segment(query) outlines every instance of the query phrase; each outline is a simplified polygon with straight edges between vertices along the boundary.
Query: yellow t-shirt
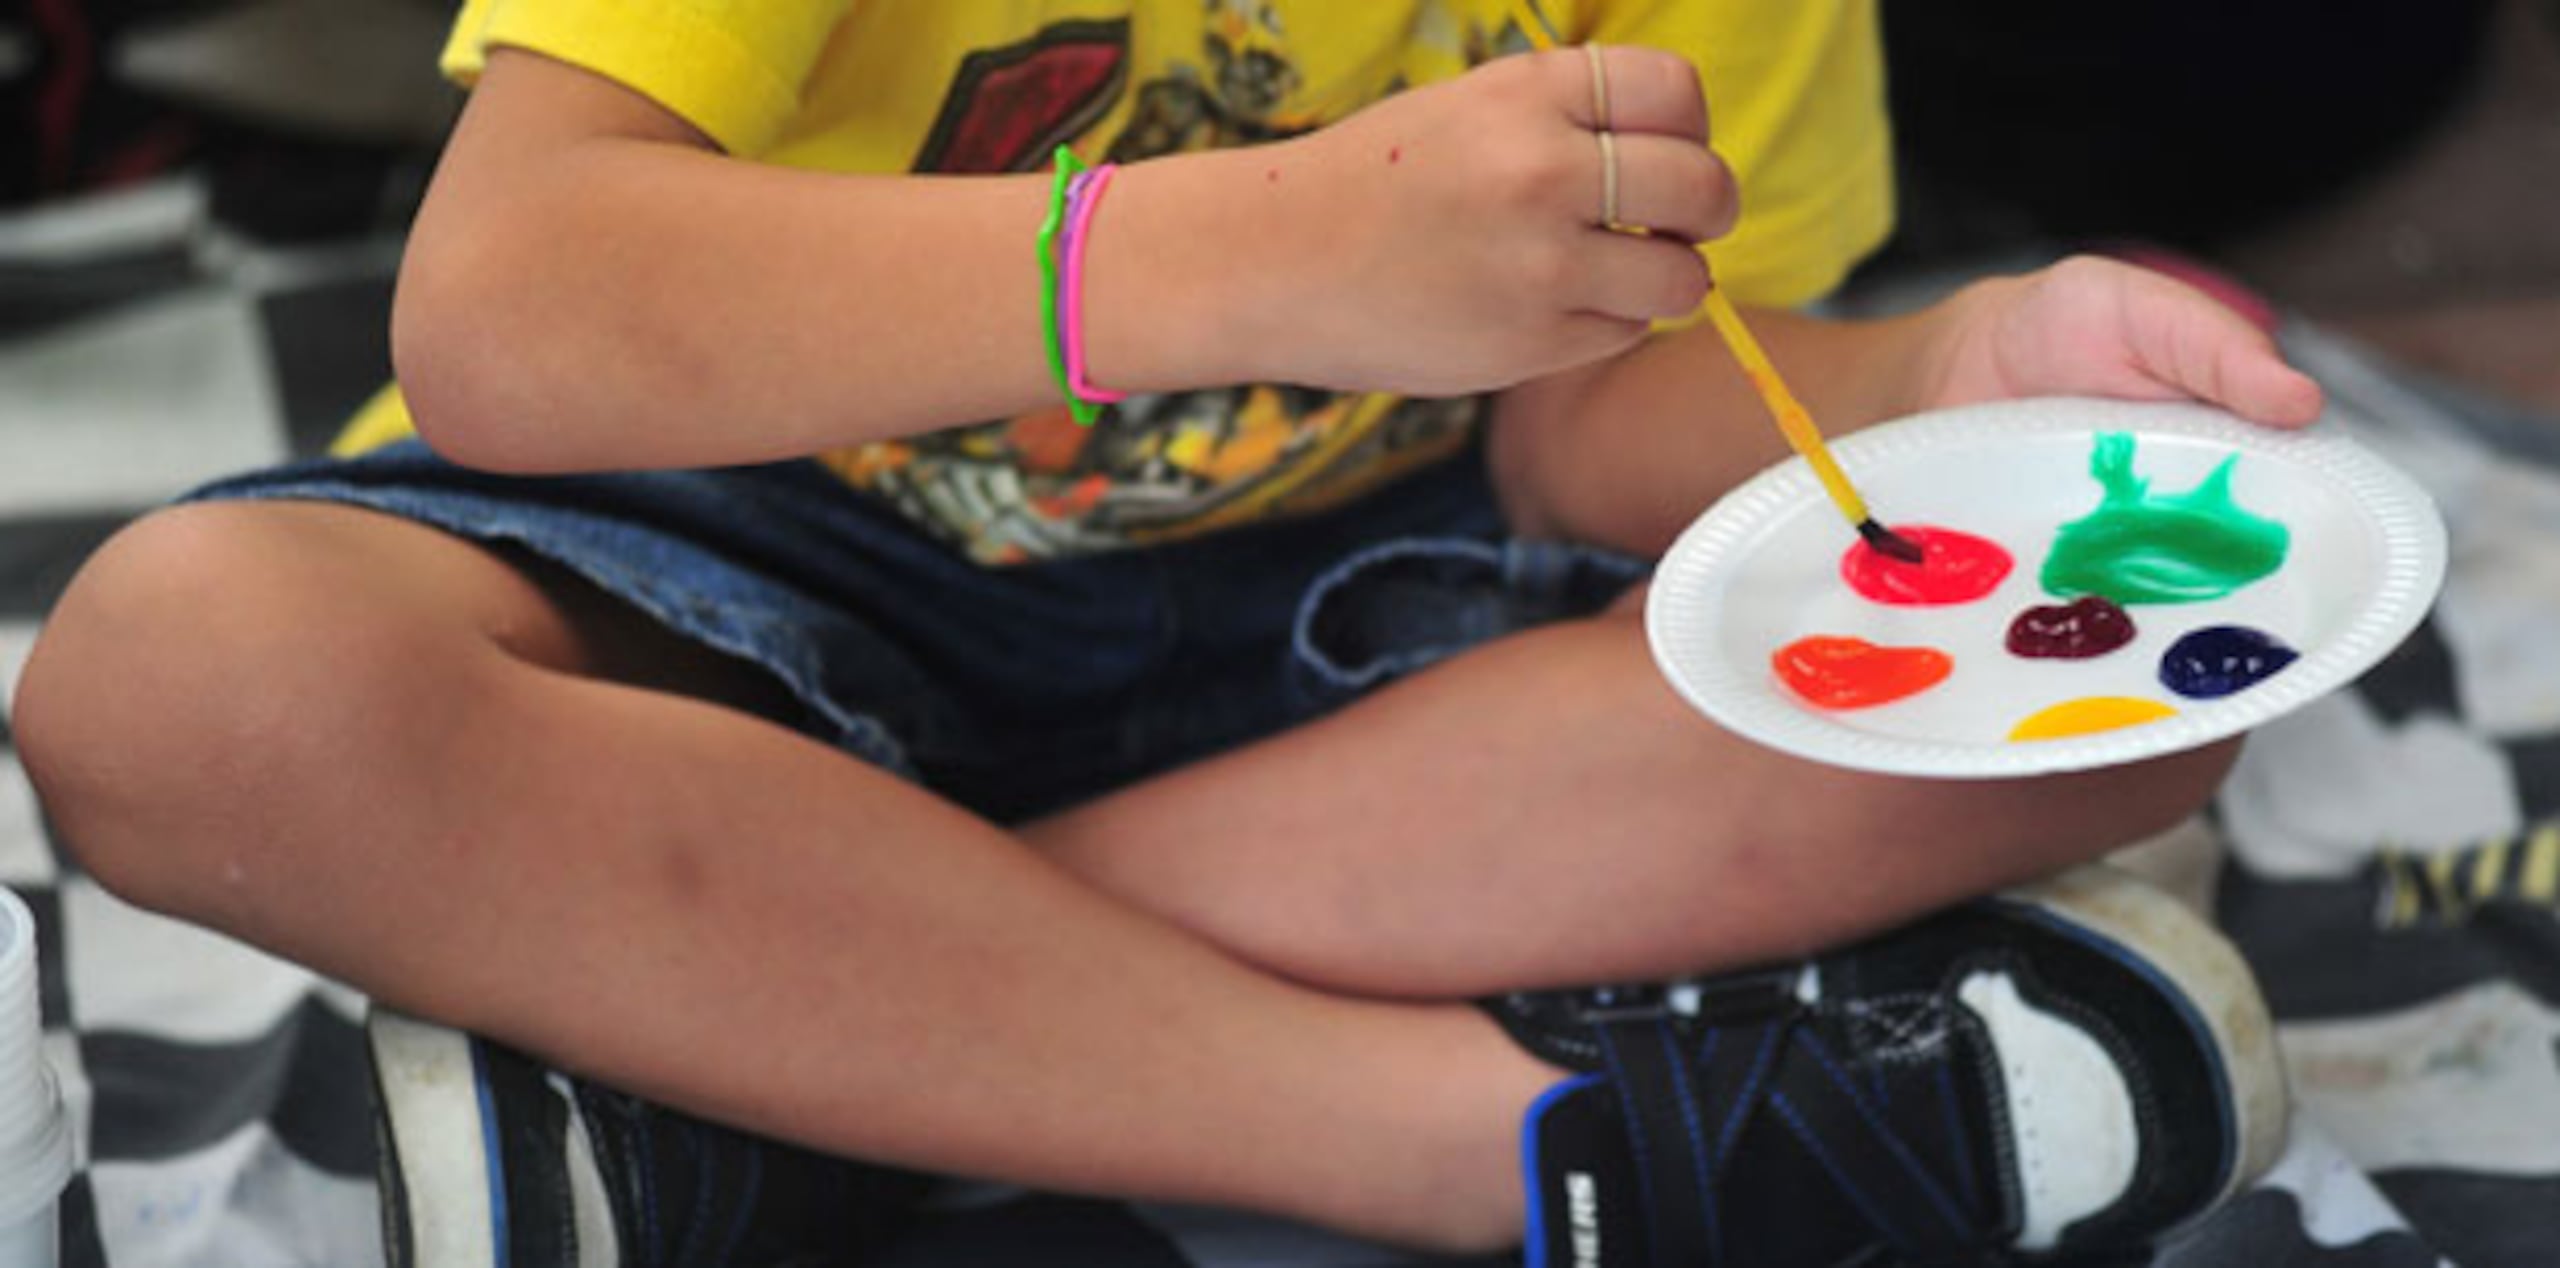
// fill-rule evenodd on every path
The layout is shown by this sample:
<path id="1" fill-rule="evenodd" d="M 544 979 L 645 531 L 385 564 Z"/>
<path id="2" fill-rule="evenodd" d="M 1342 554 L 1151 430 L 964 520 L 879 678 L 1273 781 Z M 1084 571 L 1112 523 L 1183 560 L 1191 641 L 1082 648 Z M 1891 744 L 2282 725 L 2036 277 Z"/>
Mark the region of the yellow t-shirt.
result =
<path id="1" fill-rule="evenodd" d="M 467 86 L 495 44 L 528 48 L 620 81 L 690 121 L 735 156 L 815 170 L 994 173 L 1042 170 L 1059 143 L 1096 162 L 1252 143 L 1318 128 L 1401 88 L 1446 79 L 1491 58 L 1528 49 L 1517 0 L 467 0 L 444 55 L 445 71 Z M 1061 408 L 822 455 L 832 469 L 990 564 L 1129 546 L 1333 503 L 1464 445 L 1481 403 L 1250 386 L 1134 398 L 1083 430 Z M 1544 11 L 1568 42 L 1639 43 L 1683 53 L 1702 69 L 1718 148 L 1746 190 L 1740 227 L 1711 249 L 1719 282 L 1740 301 L 1789 306 L 1820 296 L 1885 235 L 1891 220 L 1889 151 L 1874 0 L 1545 0 Z M 410 430 L 396 390 L 370 405 L 339 442 L 342 452 L 370 447 Z"/>

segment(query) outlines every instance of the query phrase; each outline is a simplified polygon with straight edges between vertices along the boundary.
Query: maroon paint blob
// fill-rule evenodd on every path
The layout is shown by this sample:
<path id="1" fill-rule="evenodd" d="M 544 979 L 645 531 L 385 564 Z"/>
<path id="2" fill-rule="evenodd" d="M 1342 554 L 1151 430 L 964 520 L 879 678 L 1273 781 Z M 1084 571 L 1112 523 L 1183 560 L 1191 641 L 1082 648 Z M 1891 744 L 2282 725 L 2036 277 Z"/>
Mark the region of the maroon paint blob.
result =
<path id="1" fill-rule="evenodd" d="M 1840 568 L 1843 579 L 1861 596 L 1878 603 L 1896 606 L 1945 606 L 1975 601 L 1993 592 L 2011 571 L 2014 561 L 2007 551 L 1985 538 L 1945 528 L 1896 525 L 1892 531 L 1922 548 L 1923 559 L 1917 564 L 1894 559 L 1862 541 L 1843 555 Z"/>
<path id="2" fill-rule="evenodd" d="M 2022 658 L 2079 660 L 2099 657 L 2131 643 L 2137 634 L 2134 622 L 2123 607 L 2101 596 L 2088 595 L 2067 604 L 2030 607 L 2013 620 L 2006 634 L 2006 648 Z"/>

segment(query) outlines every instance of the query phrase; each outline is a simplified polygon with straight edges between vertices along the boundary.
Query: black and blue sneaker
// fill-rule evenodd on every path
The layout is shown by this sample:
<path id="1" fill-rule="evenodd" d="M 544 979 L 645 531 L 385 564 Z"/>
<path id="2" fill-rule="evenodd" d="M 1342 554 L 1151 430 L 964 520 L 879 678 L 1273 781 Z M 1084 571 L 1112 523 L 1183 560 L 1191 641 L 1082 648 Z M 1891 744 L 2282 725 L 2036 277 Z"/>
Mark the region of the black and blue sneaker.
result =
<path id="1" fill-rule="evenodd" d="M 701 1121 L 562 1073 L 490 1041 L 376 1007 L 367 1021 L 380 1151 L 379 1174 L 386 1256 L 390 1268 L 710 1268 L 737 1264 L 774 1268 L 837 1268 L 858 1263 L 902 1228 L 926 1186 L 920 1176 L 824 1156 Z"/>
<path id="2" fill-rule="evenodd" d="M 1577 1073 L 1541 1098 L 1525 1127 L 1529 1268 L 1821 1268 L 2132 1261 L 2161 1234 L 2194 1219 L 2266 1170 L 2282 1147 L 2288 1100 L 2267 1012 L 2244 962 L 2228 942 L 2176 900 L 2113 868 L 2091 867 L 1954 909 L 1798 966 L 1645 988 L 1526 994 L 1487 1002 L 1496 1019 L 1534 1054 Z"/>

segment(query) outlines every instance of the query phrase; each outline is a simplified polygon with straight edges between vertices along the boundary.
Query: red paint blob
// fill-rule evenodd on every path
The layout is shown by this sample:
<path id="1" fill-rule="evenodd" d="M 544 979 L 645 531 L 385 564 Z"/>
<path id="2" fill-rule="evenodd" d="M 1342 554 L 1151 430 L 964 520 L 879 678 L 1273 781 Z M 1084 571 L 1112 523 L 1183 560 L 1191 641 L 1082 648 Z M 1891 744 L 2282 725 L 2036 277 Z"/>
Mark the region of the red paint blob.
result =
<path id="1" fill-rule="evenodd" d="M 2013 568 L 2012 555 L 1988 539 L 1948 529 L 1921 526 L 1892 526 L 1895 533 L 1922 548 L 1923 561 L 1910 564 L 1878 551 L 1862 540 L 1842 556 L 1842 577 L 1859 595 L 1878 603 L 1896 606 L 1945 606 L 1975 601 L 1993 592 Z"/>
<path id="2" fill-rule="evenodd" d="M 1817 707 L 1836 710 L 1874 706 L 1911 696 L 1944 680 L 1952 672 L 1952 659 L 1946 653 L 1927 647 L 1883 647 L 1852 636 L 1811 636 L 1789 644 L 1772 655 L 1772 667 L 1790 690 Z"/>
<path id="3" fill-rule="evenodd" d="M 2087 660 L 2111 652 L 2133 641 L 2137 631 L 2125 608 L 2101 596 L 2089 595 L 2063 605 L 2030 607 L 2013 620 L 2006 633 L 2006 649 L 2022 658 Z"/>

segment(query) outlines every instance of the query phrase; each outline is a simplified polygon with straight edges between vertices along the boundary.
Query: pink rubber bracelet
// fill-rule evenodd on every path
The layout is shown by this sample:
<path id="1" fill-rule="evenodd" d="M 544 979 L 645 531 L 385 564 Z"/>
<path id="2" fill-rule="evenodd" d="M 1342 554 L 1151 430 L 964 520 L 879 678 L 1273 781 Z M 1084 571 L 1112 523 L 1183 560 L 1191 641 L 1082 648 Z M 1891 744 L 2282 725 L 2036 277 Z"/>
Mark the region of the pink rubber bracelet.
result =
<path id="1" fill-rule="evenodd" d="M 1126 394 L 1094 386 L 1087 375 L 1084 354 L 1083 291 L 1083 262 L 1092 217 L 1117 168 L 1107 163 L 1091 170 L 1091 177 L 1071 211 L 1071 221 L 1061 281 L 1061 302 L 1064 329 L 1063 338 L 1070 390 L 1075 397 L 1092 403 L 1111 404 L 1126 400 Z"/>

